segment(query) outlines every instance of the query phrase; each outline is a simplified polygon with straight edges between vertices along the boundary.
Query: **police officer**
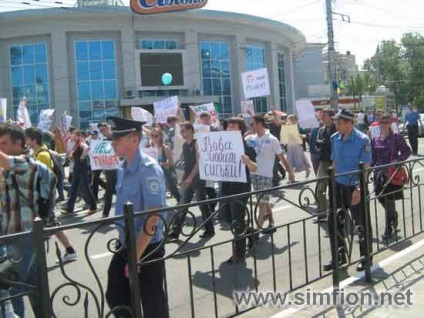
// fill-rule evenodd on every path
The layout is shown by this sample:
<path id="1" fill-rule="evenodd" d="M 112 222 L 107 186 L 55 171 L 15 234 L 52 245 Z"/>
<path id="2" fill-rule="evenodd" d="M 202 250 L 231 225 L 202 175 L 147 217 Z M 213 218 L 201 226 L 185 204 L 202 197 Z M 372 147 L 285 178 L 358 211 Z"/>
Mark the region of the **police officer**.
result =
<path id="1" fill-rule="evenodd" d="M 335 229 L 333 223 L 333 219 L 337 210 L 341 208 L 346 214 L 349 209 L 356 226 L 360 226 L 364 231 L 364 240 L 360 240 L 360 256 L 366 255 L 368 242 L 370 254 L 372 248 L 371 241 L 372 235 L 370 218 L 361 202 L 360 191 L 359 178 L 358 174 L 337 176 L 333 187 L 330 187 L 330 213 L 328 221 L 331 249 L 336 248 L 338 252 L 338 260 L 332 260 L 324 265 L 324 270 L 327 271 L 333 269 L 337 261 L 339 265 L 346 263 L 346 252 L 343 227 L 345 225 L 337 217 L 337 228 Z M 354 128 L 354 114 L 347 110 L 342 109 L 334 116 L 337 132 L 331 138 L 331 158 L 333 162 L 333 167 L 336 174 L 341 174 L 358 170 L 360 161 L 364 163 L 365 168 L 369 168 L 372 158 L 370 141 L 367 135 Z M 364 270 L 364 262 L 362 261 L 358 264 L 357 271 Z M 366 230 L 366 218 L 368 218 L 368 232 Z"/>
<path id="2" fill-rule="evenodd" d="M 135 121 L 117 117 L 108 117 L 107 120 L 112 132 L 112 145 L 115 151 L 116 155 L 124 159 L 118 170 L 116 189 L 116 196 L 115 215 L 122 215 L 124 204 L 129 201 L 133 204 L 134 211 L 138 212 L 165 207 L 166 194 L 165 183 L 163 172 L 157 162 L 141 152 L 139 145 L 142 135 L 142 123 Z M 169 317 L 164 277 L 164 262 L 160 261 L 145 265 L 141 264 L 138 276 L 144 317 L 160 318 Z M 111 309 L 121 306 L 130 306 L 130 291 L 127 252 L 126 247 L 124 247 L 114 255 L 109 266 L 106 296 L 108 304 Z M 154 251 L 146 260 L 162 258 L 165 252 L 163 245 L 163 221 L 157 214 L 148 218 L 142 217 L 134 218 L 137 243 L 136 241 L 137 259 L 139 260 Z M 120 244 L 125 245 L 125 234 L 123 229 L 118 226 Z M 131 317 L 127 312 L 119 310 L 113 313 L 118 317 Z"/>
<path id="3" fill-rule="evenodd" d="M 422 125 L 420 118 L 420 115 L 414 108 L 412 104 L 408 104 L 408 106 L 409 110 L 405 116 L 405 124 L 407 128 L 409 142 L 412 149 L 412 153 L 417 156 L 418 148 L 418 137 L 419 129 L 418 123 L 419 121 L 421 127 Z"/>

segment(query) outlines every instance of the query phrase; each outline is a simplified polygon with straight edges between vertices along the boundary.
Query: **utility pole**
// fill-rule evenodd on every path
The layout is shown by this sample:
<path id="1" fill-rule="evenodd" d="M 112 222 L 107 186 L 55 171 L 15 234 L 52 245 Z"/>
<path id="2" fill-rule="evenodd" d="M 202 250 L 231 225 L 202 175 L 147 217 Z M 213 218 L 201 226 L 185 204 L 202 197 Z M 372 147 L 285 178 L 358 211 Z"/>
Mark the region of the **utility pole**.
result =
<path id="1" fill-rule="evenodd" d="M 332 0 L 326 0 L 327 27 L 328 41 L 328 67 L 330 87 L 331 97 L 330 96 L 331 109 L 337 109 L 338 105 L 337 89 L 334 84 L 337 83 L 335 55 L 334 39 L 333 22 Z"/>

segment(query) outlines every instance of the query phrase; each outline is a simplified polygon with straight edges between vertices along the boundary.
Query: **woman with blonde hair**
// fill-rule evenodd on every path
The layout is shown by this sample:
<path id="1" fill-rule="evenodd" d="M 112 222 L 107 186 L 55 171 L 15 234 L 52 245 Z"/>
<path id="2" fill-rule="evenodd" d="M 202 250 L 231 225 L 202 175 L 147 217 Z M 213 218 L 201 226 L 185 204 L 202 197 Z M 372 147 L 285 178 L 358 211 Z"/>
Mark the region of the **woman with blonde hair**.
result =
<path id="1" fill-rule="evenodd" d="M 308 178 L 311 172 L 311 166 L 303 150 L 302 143 L 302 139 L 299 132 L 298 136 L 289 136 L 288 140 L 288 144 L 286 145 L 287 153 L 287 159 L 289 163 L 295 172 L 306 171 L 305 177 Z M 287 125 L 293 125 L 297 126 L 297 132 L 299 127 L 295 116 L 290 114 L 287 118 Z"/>

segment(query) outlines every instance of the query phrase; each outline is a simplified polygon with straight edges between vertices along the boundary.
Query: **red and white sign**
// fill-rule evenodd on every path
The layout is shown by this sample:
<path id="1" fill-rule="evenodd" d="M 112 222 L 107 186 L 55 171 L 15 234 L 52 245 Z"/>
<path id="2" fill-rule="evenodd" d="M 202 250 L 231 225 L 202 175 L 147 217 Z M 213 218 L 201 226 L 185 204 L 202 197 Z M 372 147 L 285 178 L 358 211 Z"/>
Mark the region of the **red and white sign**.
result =
<path id="1" fill-rule="evenodd" d="M 203 7 L 207 4 L 208 0 L 131 0 L 130 3 L 131 8 L 135 13 L 142 14 L 152 14 L 164 12 L 178 11 L 194 9 Z"/>

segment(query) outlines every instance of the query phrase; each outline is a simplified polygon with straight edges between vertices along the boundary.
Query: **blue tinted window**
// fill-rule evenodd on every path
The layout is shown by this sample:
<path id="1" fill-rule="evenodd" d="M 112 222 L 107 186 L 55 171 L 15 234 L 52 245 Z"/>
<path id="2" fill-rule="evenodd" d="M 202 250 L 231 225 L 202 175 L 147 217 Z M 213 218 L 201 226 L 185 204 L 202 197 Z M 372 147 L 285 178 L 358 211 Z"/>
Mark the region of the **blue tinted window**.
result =
<path id="1" fill-rule="evenodd" d="M 102 58 L 105 59 L 109 59 L 114 60 L 115 56 L 114 48 L 114 44 L 113 41 L 102 41 Z"/>
<path id="2" fill-rule="evenodd" d="M 116 71 L 115 44 L 113 40 L 94 40 L 83 42 L 87 49 L 88 55 L 81 54 L 77 51 L 84 46 L 78 41 L 75 42 L 75 49 L 77 82 L 78 104 L 81 129 L 84 128 L 90 121 L 104 121 L 108 115 L 117 114 L 117 100 L 118 96 L 116 80 Z"/>
<path id="3" fill-rule="evenodd" d="M 286 88 L 285 71 L 285 67 L 284 54 L 280 53 L 277 55 L 278 63 L 278 68 L 279 86 L 280 100 L 280 104 L 281 110 L 286 111 L 287 111 L 287 103 Z"/>
<path id="4" fill-rule="evenodd" d="M 89 74 L 89 63 L 84 61 L 82 62 L 77 62 L 77 77 L 79 81 L 88 81 L 90 77 Z"/>
<path id="5" fill-rule="evenodd" d="M 33 43 L 35 44 L 14 45 L 9 48 L 11 82 L 13 113 L 15 114 L 20 101 L 24 95 L 27 99 L 27 108 L 33 123 L 37 123 L 39 114 L 41 110 L 46 109 L 50 107 L 48 66 L 47 47 L 46 43 Z"/>
<path id="6" fill-rule="evenodd" d="M 92 41 L 88 43 L 89 45 L 89 56 L 90 60 L 100 60 L 101 58 L 101 42 L 99 41 Z"/>
<path id="7" fill-rule="evenodd" d="M 266 68 L 265 55 L 265 48 L 260 45 L 248 45 L 246 51 L 246 67 L 248 71 L 252 71 L 257 69 Z M 257 98 L 253 98 L 254 108 L 255 108 L 255 112 L 259 113 L 263 113 L 268 111 L 268 99 L 265 97 L 261 97 Z"/>
<path id="8" fill-rule="evenodd" d="M 99 61 L 91 61 L 89 65 L 90 69 L 90 79 L 93 80 L 100 80 L 103 78 L 102 67 L 102 63 Z"/>
<path id="9" fill-rule="evenodd" d="M 148 50 L 152 49 L 159 50 L 169 50 L 178 49 L 178 43 L 176 40 L 166 39 L 151 39 L 147 40 L 140 40 L 137 42 L 138 46 L 139 49 L 143 49 Z"/>
<path id="10" fill-rule="evenodd" d="M 77 61 L 85 61 L 89 59 L 88 52 L 88 43 L 84 41 L 77 41 L 75 44 L 75 53 Z"/>
<path id="11" fill-rule="evenodd" d="M 35 59 L 34 52 L 34 45 L 24 45 L 23 48 L 23 52 L 22 63 L 25 64 L 34 64 Z"/>
<path id="12" fill-rule="evenodd" d="M 224 116 L 232 114 L 231 82 L 230 69 L 229 43 L 225 42 L 215 42 L 201 41 L 199 47 L 200 47 L 203 90 L 203 94 L 207 96 L 214 96 L 219 97 L 220 103 L 216 105 L 216 110 Z"/>

